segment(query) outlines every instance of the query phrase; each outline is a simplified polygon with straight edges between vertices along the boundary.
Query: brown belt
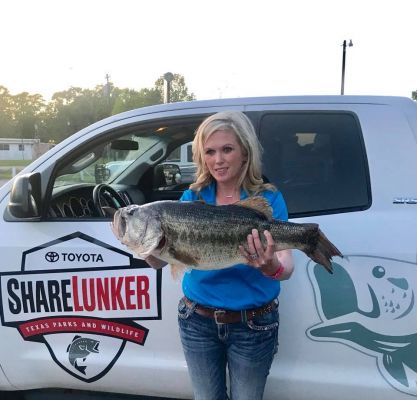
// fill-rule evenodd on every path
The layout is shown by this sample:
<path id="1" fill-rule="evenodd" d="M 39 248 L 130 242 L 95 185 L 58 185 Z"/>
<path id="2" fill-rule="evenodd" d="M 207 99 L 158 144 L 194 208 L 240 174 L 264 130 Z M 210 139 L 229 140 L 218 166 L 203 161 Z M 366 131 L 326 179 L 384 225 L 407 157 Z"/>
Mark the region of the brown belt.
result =
<path id="1" fill-rule="evenodd" d="M 195 306 L 194 309 L 196 313 L 202 316 L 209 318 L 214 319 L 217 324 L 237 323 L 243 321 L 251 320 L 256 317 L 261 316 L 268 313 L 272 311 L 277 308 L 277 303 L 275 300 L 263 306 L 256 308 L 239 311 L 235 311 L 205 307 L 201 305 L 195 303 L 188 299 L 189 298 L 184 297 L 184 300 L 187 306 L 191 307 Z"/>

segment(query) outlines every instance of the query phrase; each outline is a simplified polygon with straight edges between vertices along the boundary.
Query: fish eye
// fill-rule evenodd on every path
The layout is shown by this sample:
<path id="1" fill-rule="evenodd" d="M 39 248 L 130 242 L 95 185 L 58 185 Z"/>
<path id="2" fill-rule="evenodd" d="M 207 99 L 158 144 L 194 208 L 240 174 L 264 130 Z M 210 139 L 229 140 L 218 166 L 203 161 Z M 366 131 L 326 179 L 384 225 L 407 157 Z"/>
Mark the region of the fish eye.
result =
<path id="1" fill-rule="evenodd" d="M 385 268 L 384 268 L 381 266 L 375 266 L 372 271 L 372 274 L 377 278 L 382 278 L 385 274 Z"/>

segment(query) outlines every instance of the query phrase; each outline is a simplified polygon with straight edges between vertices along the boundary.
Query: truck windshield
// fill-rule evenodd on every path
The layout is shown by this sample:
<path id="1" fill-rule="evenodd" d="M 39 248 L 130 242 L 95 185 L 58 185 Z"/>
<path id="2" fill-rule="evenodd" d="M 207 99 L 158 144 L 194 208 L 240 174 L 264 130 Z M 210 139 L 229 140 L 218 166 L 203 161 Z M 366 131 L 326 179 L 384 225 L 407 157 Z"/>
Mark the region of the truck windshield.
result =
<path id="1" fill-rule="evenodd" d="M 61 168 L 55 181 L 54 187 L 69 185 L 80 183 L 108 183 L 112 181 L 124 171 L 142 155 L 159 141 L 159 138 L 152 136 L 139 136 L 130 134 L 105 144 L 101 144 L 95 148 L 83 154 L 70 164 L 66 165 Z"/>

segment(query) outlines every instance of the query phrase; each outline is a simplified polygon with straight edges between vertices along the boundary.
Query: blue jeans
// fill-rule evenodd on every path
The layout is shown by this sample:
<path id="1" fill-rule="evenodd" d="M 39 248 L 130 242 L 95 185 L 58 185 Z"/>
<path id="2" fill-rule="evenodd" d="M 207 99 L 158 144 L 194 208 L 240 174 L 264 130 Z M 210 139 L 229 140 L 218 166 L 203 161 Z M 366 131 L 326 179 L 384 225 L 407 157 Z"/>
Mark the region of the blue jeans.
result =
<path id="1" fill-rule="evenodd" d="M 202 316 L 195 312 L 195 305 L 189 306 L 181 298 L 178 308 L 178 320 L 181 340 L 193 388 L 195 400 L 228 400 L 226 384 L 226 366 L 228 366 L 230 385 L 230 399 L 235 400 L 262 400 L 267 377 L 278 346 L 278 334 L 279 318 L 278 307 L 271 312 L 249 321 L 230 324 L 217 324 L 213 319 Z"/>

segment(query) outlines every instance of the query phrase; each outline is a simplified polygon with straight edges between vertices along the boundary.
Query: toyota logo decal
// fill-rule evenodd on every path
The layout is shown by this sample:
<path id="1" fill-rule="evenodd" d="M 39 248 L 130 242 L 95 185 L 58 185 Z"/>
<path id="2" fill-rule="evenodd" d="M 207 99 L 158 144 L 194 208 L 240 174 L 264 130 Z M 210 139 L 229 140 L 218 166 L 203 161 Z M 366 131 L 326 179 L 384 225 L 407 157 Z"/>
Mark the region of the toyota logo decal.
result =
<path id="1" fill-rule="evenodd" d="M 57 262 L 59 259 L 59 254 L 56 252 L 55 252 L 52 251 L 45 254 L 45 259 L 49 262 Z"/>

